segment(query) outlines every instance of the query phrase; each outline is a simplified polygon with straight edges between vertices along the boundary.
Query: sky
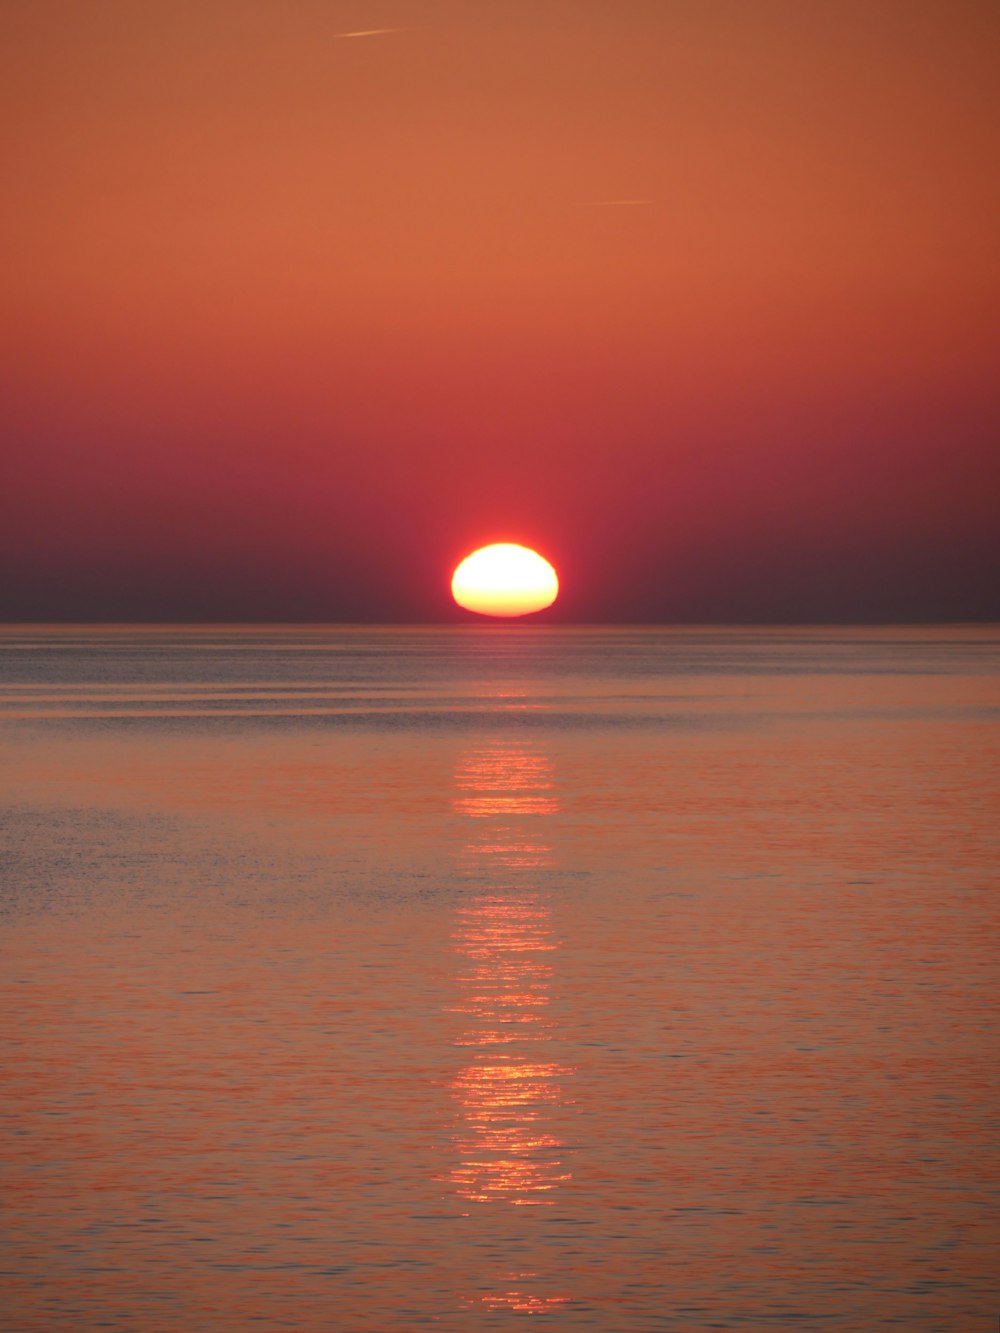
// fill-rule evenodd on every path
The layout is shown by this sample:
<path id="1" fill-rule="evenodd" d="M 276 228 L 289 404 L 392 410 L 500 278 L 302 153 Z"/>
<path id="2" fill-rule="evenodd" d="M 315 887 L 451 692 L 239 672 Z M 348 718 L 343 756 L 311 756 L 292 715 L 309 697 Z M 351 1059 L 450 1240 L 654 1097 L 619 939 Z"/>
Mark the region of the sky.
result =
<path id="1" fill-rule="evenodd" d="M 1000 8 L 989 0 L 147 0 L 5 0 L 0 7 L 0 116 L 3 126 L 0 323 L 0 618 L 10 621 L 457 621 L 449 575 L 464 554 L 490 541 L 523 542 L 555 563 L 563 592 L 545 618 L 573 622 L 852 622 L 1000 619 Z"/>

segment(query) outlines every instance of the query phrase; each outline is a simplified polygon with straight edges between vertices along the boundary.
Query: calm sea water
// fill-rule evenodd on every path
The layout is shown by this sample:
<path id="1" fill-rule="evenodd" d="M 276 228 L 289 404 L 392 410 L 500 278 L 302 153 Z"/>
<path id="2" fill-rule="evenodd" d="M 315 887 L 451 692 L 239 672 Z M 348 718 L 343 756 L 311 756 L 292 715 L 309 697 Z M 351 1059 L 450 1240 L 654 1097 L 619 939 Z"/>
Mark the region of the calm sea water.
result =
<path id="1" fill-rule="evenodd" d="M 127 1333 L 506 1329 L 526 1320 L 573 1333 L 711 1329 L 994 1330 L 999 1306 L 996 1049 L 1000 631 L 993 629 L 759 631 L 586 629 L 496 625 L 454 629 L 8 629 L 0 634 L 0 829 L 3 838 L 4 1328 L 22 1333 L 102 1329 Z"/>

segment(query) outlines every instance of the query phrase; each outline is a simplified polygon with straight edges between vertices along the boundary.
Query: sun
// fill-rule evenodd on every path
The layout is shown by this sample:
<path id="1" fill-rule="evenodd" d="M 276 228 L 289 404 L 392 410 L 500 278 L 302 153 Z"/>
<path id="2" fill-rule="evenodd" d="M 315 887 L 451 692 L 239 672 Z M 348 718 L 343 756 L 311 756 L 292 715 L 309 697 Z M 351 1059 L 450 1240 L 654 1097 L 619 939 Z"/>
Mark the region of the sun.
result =
<path id="1" fill-rule="evenodd" d="M 499 543 L 481 548 L 464 559 L 454 571 L 451 587 L 454 599 L 460 607 L 480 614 L 499 617 L 516 617 L 539 611 L 551 605 L 558 595 L 559 583 L 554 567 L 535 551 L 517 544 Z"/>

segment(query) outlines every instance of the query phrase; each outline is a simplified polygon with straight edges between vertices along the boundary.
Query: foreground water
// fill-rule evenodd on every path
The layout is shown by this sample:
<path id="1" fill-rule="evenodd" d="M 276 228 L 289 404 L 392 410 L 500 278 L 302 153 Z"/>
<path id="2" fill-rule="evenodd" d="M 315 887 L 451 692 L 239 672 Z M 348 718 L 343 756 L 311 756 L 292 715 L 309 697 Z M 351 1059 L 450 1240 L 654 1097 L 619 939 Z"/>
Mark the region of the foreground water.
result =
<path id="1" fill-rule="evenodd" d="M 621 1333 L 722 1328 L 988 1331 L 997 1319 L 996 897 L 1000 634 L 996 629 L 766 631 L 602 630 L 499 625 L 465 629 L 9 629 L 0 633 L 0 806 L 3 842 L 5 1240 L 1 1281 L 7 1330 L 176 1331 L 502 1329 L 532 1318 L 553 1329 Z"/>

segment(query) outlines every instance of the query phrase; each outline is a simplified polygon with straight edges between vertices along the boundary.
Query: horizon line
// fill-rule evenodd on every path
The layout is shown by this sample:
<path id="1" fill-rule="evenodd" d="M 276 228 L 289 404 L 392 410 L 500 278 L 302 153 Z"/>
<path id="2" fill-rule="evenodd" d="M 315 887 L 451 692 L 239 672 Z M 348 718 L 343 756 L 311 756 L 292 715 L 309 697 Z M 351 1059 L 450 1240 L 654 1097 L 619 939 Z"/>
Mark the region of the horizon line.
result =
<path id="1" fill-rule="evenodd" d="M 375 628 L 432 629 L 502 628 L 533 624 L 552 629 L 771 629 L 779 630 L 812 629 L 1000 628 L 1000 618 L 949 620 L 942 619 L 858 620 L 682 620 L 670 621 L 610 620 L 576 621 L 540 620 L 530 614 L 513 617 L 482 617 L 475 620 L 422 621 L 384 620 L 109 620 L 0 620 L 0 631 L 52 629 L 128 629 L 143 630 L 200 629 L 371 629 Z"/>

